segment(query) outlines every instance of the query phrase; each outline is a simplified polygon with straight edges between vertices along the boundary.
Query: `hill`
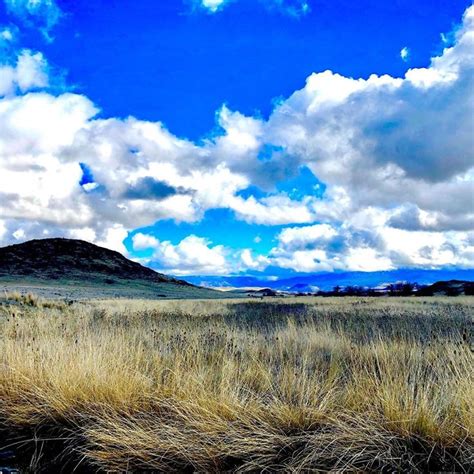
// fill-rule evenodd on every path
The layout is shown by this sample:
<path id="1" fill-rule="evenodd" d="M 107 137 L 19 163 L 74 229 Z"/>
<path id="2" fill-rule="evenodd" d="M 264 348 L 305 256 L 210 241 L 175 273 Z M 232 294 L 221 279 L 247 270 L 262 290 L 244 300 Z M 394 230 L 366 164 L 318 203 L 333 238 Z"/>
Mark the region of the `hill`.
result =
<path id="1" fill-rule="evenodd" d="M 86 297 L 143 297 L 204 298 L 223 297 L 220 292 L 198 287 L 184 281 L 164 275 L 130 260 L 119 253 L 81 240 L 52 238 L 35 240 L 0 248 L 0 283 L 5 289 L 16 288 L 23 290 L 30 289 L 38 293 L 55 294 L 77 298 Z"/>
<path id="2" fill-rule="evenodd" d="M 439 281 L 422 289 L 419 293 L 429 295 L 444 295 L 448 296 L 467 295 L 474 295 L 474 282 L 458 280 L 450 280 L 448 281 Z"/>

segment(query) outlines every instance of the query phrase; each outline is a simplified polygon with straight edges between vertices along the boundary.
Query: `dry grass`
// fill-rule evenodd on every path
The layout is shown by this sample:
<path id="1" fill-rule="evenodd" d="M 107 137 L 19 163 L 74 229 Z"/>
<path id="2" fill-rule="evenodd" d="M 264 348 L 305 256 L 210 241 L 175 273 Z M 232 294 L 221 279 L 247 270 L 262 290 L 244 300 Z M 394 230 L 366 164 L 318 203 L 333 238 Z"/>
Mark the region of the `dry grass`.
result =
<path id="1" fill-rule="evenodd" d="M 164 471 L 247 472 L 280 470 L 285 472 L 411 470 L 470 471 L 474 462 L 473 357 L 471 342 L 473 298 L 307 299 L 256 302 L 242 301 L 109 301 L 46 306 L 25 304 L 0 306 L 0 420 L 4 428 L 4 446 L 11 445 L 26 458 L 34 457 L 32 470 L 46 470 L 73 457 L 90 471 Z M 64 448 L 67 455 L 53 460 Z"/>

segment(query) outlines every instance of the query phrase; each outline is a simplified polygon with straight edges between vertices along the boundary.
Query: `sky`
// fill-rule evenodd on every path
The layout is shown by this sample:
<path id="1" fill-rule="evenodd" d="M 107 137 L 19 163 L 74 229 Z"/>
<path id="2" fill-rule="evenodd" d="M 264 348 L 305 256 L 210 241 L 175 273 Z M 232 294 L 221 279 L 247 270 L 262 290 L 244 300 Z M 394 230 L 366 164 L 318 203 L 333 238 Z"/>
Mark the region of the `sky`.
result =
<path id="1" fill-rule="evenodd" d="M 473 269 L 474 261 L 474 8 L 468 0 L 391 1 L 307 0 L 105 0 L 0 0 L 0 245 L 56 236 L 86 240 L 118 251 L 157 270 L 174 275 L 258 275 L 270 278 L 325 272 L 371 272 L 404 269 Z"/>

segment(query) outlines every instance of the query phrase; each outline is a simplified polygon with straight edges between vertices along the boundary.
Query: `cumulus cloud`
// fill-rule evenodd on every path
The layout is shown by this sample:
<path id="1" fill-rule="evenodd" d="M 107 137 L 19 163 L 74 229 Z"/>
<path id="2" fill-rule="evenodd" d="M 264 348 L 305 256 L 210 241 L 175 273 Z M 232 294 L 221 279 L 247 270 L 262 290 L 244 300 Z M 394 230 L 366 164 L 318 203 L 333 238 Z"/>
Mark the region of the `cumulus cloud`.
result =
<path id="1" fill-rule="evenodd" d="M 339 227 L 322 224 L 284 229 L 278 236 L 278 246 L 271 250 L 268 261 L 273 265 L 304 272 L 343 270 L 360 271 L 390 270 L 395 268 L 424 267 L 433 268 L 450 266 L 470 268 L 474 263 L 473 233 L 451 231 L 446 233 L 421 231 L 410 231 L 382 225 L 365 229 L 353 227 L 349 222 Z"/>
<path id="2" fill-rule="evenodd" d="M 384 256 L 383 245 L 376 236 L 369 232 L 360 229 L 338 228 L 325 224 L 316 224 L 311 226 L 287 228 L 278 235 L 278 246 L 272 249 L 270 256 L 272 263 L 280 267 L 305 272 L 344 270 L 370 271 L 377 269 L 391 269 L 390 260 Z"/>
<path id="3" fill-rule="evenodd" d="M 24 93 L 30 90 L 44 88 L 48 86 L 48 63 L 40 52 L 34 53 L 29 50 L 23 50 L 17 57 L 16 65 L 12 66 L 8 64 L 0 64 L 0 97 L 13 94 L 18 91 Z"/>
<path id="4" fill-rule="evenodd" d="M 241 253 L 242 271 L 253 270 L 262 271 L 266 269 L 270 263 L 270 259 L 268 257 L 261 255 L 253 256 L 251 249 L 244 249 Z"/>
<path id="5" fill-rule="evenodd" d="M 161 269 L 174 273 L 222 273 L 234 269 L 262 269 L 271 264 L 300 271 L 350 269 L 373 270 L 405 266 L 474 265 L 472 252 L 474 151 L 474 65 L 474 7 L 469 7 L 451 45 L 426 68 L 410 69 L 403 78 L 372 76 L 367 79 L 353 79 L 328 71 L 310 75 L 305 86 L 277 105 L 268 120 L 247 116 L 224 107 L 217 114 L 222 133 L 199 144 L 176 137 L 160 123 L 135 119 L 97 118 L 98 108 L 85 96 L 68 93 L 57 95 L 36 90 L 49 84 L 47 63 L 40 53 L 21 51 L 14 65 L 0 66 L 0 237 L 2 244 L 40 236 L 63 235 L 81 237 L 125 252 L 122 242 L 128 232 L 163 219 L 191 222 L 199 221 L 209 209 L 230 209 L 238 219 L 262 225 L 288 225 L 268 255 L 256 255 L 242 248 L 234 259 L 228 250 L 194 235 L 175 245 L 166 241 L 148 242 Z M 326 187 L 323 195 L 292 196 L 278 189 L 278 183 L 297 176 L 301 167 L 308 167 Z M 260 187 L 261 194 L 242 193 L 251 187 Z M 91 171 L 85 180 L 84 169 Z"/>
<path id="6" fill-rule="evenodd" d="M 450 230 L 465 230 L 474 229 L 474 215 L 468 211 L 465 215 L 458 215 L 455 217 L 450 217 L 435 211 L 426 211 L 414 205 L 409 204 L 404 206 L 400 206 L 392 215 L 387 223 L 391 227 L 409 230 L 445 231 Z"/>
<path id="7" fill-rule="evenodd" d="M 152 236 L 140 233 L 136 233 L 132 238 L 134 250 L 153 249 L 153 255 L 150 261 L 155 268 L 163 272 L 170 273 L 174 275 L 187 275 L 191 274 L 212 275 L 227 274 L 230 270 L 226 257 L 226 249 L 221 245 L 217 245 L 213 246 L 209 240 L 193 235 L 188 236 L 175 245 L 168 241 L 162 242 Z"/>
<path id="8" fill-rule="evenodd" d="M 308 223 L 314 221 L 316 214 L 311 208 L 311 204 L 315 200 L 310 197 L 304 198 L 303 201 L 294 201 L 285 195 L 281 194 L 268 197 L 264 197 L 258 200 L 252 196 L 245 199 L 239 196 L 230 196 L 227 202 L 229 208 L 233 210 L 240 219 L 250 223 L 269 225 L 278 225 L 294 223 Z"/>
<path id="9" fill-rule="evenodd" d="M 347 212 L 370 206 L 386 208 L 410 203 L 427 212 L 437 212 L 443 228 L 449 225 L 448 220 L 459 221 L 461 215 L 472 214 L 472 208 L 466 205 L 472 197 L 472 180 L 474 140 L 474 86 L 473 82 L 474 46 L 473 18 L 474 8 L 470 7 L 465 13 L 463 26 L 458 30 L 454 46 L 445 49 L 441 56 L 433 59 L 429 68 L 409 69 L 404 78 L 393 78 L 389 76 L 371 76 L 368 80 L 347 78 L 329 71 L 311 75 L 304 87 L 278 106 L 266 125 L 264 135 L 266 140 L 283 147 L 295 161 L 307 164 L 317 177 L 331 187 L 343 189 L 350 201 Z"/>

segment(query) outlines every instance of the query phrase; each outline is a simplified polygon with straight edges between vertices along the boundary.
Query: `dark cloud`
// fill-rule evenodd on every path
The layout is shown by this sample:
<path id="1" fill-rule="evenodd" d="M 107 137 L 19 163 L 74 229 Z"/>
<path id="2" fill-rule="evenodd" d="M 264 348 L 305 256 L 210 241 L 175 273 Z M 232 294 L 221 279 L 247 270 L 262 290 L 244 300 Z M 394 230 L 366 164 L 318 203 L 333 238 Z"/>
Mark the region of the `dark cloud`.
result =
<path id="1" fill-rule="evenodd" d="M 435 212 L 431 220 L 423 220 L 421 210 L 417 207 L 412 205 L 402 209 L 391 217 L 387 222 L 387 226 L 412 231 L 446 231 L 450 230 L 459 231 L 468 231 L 474 229 L 474 213 L 467 213 L 459 215 L 446 215 L 439 212 Z"/>
<path id="2" fill-rule="evenodd" d="M 150 177 L 146 177 L 140 179 L 123 194 L 124 198 L 138 200 L 160 200 L 178 194 L 183 194 L 184 190 L 181 188 L 176 188 L 162 181 L 156 180 Z"/>
<path id="3" fill-rule="evenodd" d="M 465 172 L 471 167 L 474 159 L 474 68 L 467 68 L 459 74 L 458 79 L 448 86 L 444 84 L 432 87 L 429 92 L 406 81 L 400 89 L 389 94 L 381 92 L 374 94 L 363 93 L 355 105 L 360 110 L 381 110 L 376 106 L 384 102 L 384 107 L 377 117 L 373 117 L 367 112 L 368 120 L 363 130 L 364 138 L 375 144 L 372 153 L 380 164 L 391 162 L 399 166 L 406 172 L 407 176 L 432 182 L 445 181 L 452 177 Z"/>

